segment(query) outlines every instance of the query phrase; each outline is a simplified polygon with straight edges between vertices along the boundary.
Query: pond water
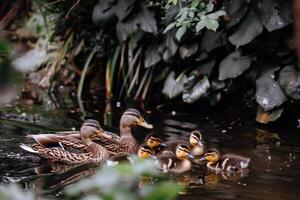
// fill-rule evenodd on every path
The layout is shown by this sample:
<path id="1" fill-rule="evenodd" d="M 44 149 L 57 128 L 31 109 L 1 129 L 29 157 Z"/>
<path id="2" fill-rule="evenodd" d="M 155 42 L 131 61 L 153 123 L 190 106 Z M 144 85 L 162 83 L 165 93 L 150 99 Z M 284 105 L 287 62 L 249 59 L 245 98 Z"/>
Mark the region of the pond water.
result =
<path id="1" fill-rule="evenodd" d="M 287 128 L 283 126 L 270 128 L 256 124 L 253 120 L 247 120 L 237 117 L 228 119 L 222 114 L 216 115 L 184 114 L 164 110 L 145 115 L 147 120 L 153 124 L 156 129 L 152 130 L 166 139 L 171 139 L 185 136 L 192 130 L 197 129 L 201 130 L 207 146 L 219 148 L 222 152 L 240 154 L 251 158 L 251 165 L 248 172 L 241 175 L 220 174 L 208 173 L 199 166 L 195 166 L 191 172 L 185 174 L 171 177 L 179 184 L 185 185 L 186 189 L 180 192 L 178 199 L 283 199 L 298 199 L 300 195 L 300 144 L 300 130 L 295 127 Z M 72 167 L 64 166 L 57 166 L 45 161 L 42 161 L 37 157 L 23 151 L 17 146 L 21 143 L 32 143 L 31 139 L 26 137 L 26 134 L 34 132 L 43 132 L 59 130 L 70 130 L 74 127 L 80 127 L 80 120 L 76 120 L 72 114 L 64 110 L 45 111 L 37 106 L 22 110 L 8 109 L 0 115 L 0 156 L 1 160 L 0 169 L 0 183 L 19 183 L 27 190 L 34 190 L 39 193 L 59 197 L 62 189 L 77 181 L 94 173 L 89 166 Z M 102 110 L 95 112 L 93 117 L 98 119 L 105 124 L 108 130 L 117 131 L 121 109 L 113 114 L 103 114 Z M 140 142 L 148 132 L 140 128 L 132 130 Z M 13 112 L 19 114 L 14 116 Z"/>

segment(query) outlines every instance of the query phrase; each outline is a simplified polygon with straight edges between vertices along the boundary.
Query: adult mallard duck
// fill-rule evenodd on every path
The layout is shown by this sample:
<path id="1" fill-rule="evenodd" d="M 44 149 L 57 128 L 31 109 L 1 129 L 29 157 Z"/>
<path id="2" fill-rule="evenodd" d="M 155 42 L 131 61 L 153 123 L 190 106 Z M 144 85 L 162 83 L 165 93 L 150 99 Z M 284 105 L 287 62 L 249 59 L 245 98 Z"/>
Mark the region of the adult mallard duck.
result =
<path id="1" fill-rule="evenodd" d="M 110 132 L 104 131 L 112 138 L 101 138 L 96 135 L 92 137 L 92 141 L 97 143 L 106 148 L 110 156 L 118 155 L 121 154 L 136 153 L 138 146 L 138 144 L 136 140 L 133 136 L 131 132 L 131 128 L 135 126 L 141 126 L 150 129 L 154 127 L 145 121 L 141 114 L 138 110 L 130 108 L 128 109 L 122 114 L 120 122 L 120 136 L 116 134 Z M 47 143 L 49 145 L 57 145 L 58 140 L 64 147 L 70 147 L 79 149 L 82 151 L 88 151 L 87 146 L 80 142 L 76 142 L 80 140 L 80 133 L 76 131 L 70 131 L 66 132 L 60 132 L 57 134 L 47 134 L 31 135 L 38 143 L 43 144 Z M 100 123 L 95 120 L 89 121 L 96 126 Z M 79 139 L 77 141 L 73 140 L 73 138 Z"/>
<path id="2" fill-rule="evenodd" d="M 172 151 L 174 152 L 178 144 L 182 143 L 183 144 L 190 146 L 190 154 L 194 156 L 195 158 L 199 158 L 202 156 L 203 156 L 205 149 L 204 143 L 202 139 L 202 134 L 198 131 L 194 130 L 196 131 L 192 131 L 189 135 L 189 137 L 188 141 L 184 140 L 173 140 L 166 142 L 165 141 L 166 147 L 163 151 Z"/>
<path id="3" fill-rule="evenodd" d="M 229 154 L 224 154 L 222 157 L 220 153 L 217 149 L 210 149 L 205 153 L 203 158 L 200 159 L 206 161 L 207 161 L 207 166 L 208 170 L 216 172 L 240 172 L 248 167 L 250 162 L 250 158 L 244 157 L 239 155 Z"/>
<path id="4" fill-rule="evenodd" d="M 195 157 L 190 154 L 190 147 L 184 144 L 178 144 L 175 152 L 166 152 L 156 156 L 158 168 L 163 170 L 165 172 L 181 173 L 186 172 L 190 170 L 192 166 L 190 159 L 192 159 Z"/>
<path id="5" fill-rule="evenodd" d="M 109 134 L 113 137 L 110 140 L 101 138 L 95 138 L 95 141 L 105 147 L 111 155 L 128 154 L 132 153 L 136 153 L 138 149 L 138 144 L 136 140 L 133 136 L 131 132 L 132 127 L 136 126 L 140 126 L 148 129 L 152 129 L 153 127 L 152 125 L 147 123 L 144 119 L 139 111 L 135 109 L 130 108 L 125 111 L 122 115 L 120 122 L 120 136 L 112 133 Z"/>
<path id="6" fill-rule="evenodd" d="M 30 146 L 29 145 L 21 144 L 20 147 L 29 152 L 38 154 L 40 156 L 55 162 L 59 162 L 73 164 L 77 164 L 95 162 L 101 162 L 107 159 L 109 155 L 106 149 L 102 146 L 93 142 L 91 139 L 96 136 L 101 137 L 111 138 L 111 136 L 106 134 L 103 130 L 99 125 L 88 120 L 82 124 L 80 131 L 81 141 L 75 138 L 71 138 L 74 143 L 87 146 L 84 152 L 80 151 L 77 147 L 77 152 L 73 152 L 65 150 L 62 144 L 58 140 L 58 145 L 54 146 L 55 142 L 49 143 L 50 145 L 48 147 L 46 142 L 41 142 L 43 137 L 39 137 L 35 140 L 39 143 L 38 144 L 34 144 Z M 45 141 L 49 141 L 48 137 Z"/>

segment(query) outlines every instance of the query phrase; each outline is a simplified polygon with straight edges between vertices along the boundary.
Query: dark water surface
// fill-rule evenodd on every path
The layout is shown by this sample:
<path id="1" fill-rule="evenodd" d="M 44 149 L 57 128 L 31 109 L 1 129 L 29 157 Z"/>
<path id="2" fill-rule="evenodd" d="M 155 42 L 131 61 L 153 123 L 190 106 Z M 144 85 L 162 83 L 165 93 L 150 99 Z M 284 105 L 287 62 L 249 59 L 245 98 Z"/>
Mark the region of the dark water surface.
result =
<path id="1" fill-rule="evenodd" d="M 299 199 L 300 193 L 300 129 L 295 128 L 279 127 L 269 128 L 256 124 L 252 121 L 246 121 L 238 118 L 227 120 L 222 116 L 207 116 L 180 114 L 173 112 L 157 112 L 147 115 L 146 119 L 152 123 L 155 128 L 154 132 L 162 135 L 166 140 L 186 136 L 191 130 L 198 129 L 202 131 L 207 146 L 219 148 L 222 152 L 240 154 L 251 158 L 251 165 L 247 174 L 215 174 L 206 172 L 202 167 L 196 165 L 190 173 L 172 177 L 179 184 L 187 186 L 186 190 L 181 192 L 178 199 L 295 199 Z M 29 133 L 59 130 L 69 130 L 80 125 L 80 120 L 74 120 L 64 111 L 35 111 L 38 115 L 21 114 L 17 116 L 2 113 L 0 123 L 0 183 L 19 183 L 27 190 L 34 190 L 41 193 L 59 197 L 62 189 L 83 178 L 91 175 L 96 171 L 87 166 L 69 166 L 53 165 L 46 161 L 42 161 L 37 157 L 25 152 L 18 147 L 19 143 L 31 143 L 32 139 L 24 137 Z M 103 117 L 99 111 L 96 117 L 105 124 L 109 130 L 117 131 L 120 113 Z M 138 128 L 133 130 L 135 136 L 141 141 L 148 131 Z"/>

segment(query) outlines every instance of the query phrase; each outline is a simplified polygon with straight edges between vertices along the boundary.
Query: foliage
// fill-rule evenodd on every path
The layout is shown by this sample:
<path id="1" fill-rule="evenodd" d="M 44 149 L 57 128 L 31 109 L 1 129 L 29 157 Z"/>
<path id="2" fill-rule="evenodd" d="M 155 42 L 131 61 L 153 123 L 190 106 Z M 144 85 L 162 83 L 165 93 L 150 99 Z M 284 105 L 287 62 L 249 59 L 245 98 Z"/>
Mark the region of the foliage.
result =
<path id="1" fill-rule="evenodd" d="M 252 0 L 248 1 L 240 0 L 235 1 L 227 0 L 214 1 L 210 0 L 172 0 L 166 1 L 150 0 L 136 1 L 138 0 L 62 1 L 38 0 L 38 4 L 45 20 L 52 16 L 59 16 L 59 20 L 55 20 L 55 28 L 48 40 L 59 50 L 63 46 L 63 50 L 59 51 L 46 65 L 48 82 L 55 85 L 61 84 L 60 77 L 67 68 L 68 76 L 75 80 L 68 82 L 77 85 L 80 79 L 79 91 L 83 91 L 93 82 L 105 84 L 106 98 L 121 100 L 129 97 L 135 100 L 139 99 L 144 100 L 152 94 L 162 93 L 167 99 L 179 100 L 179 96 L 186 103 L 192 103 L 201 100 L 208 101 L 211 105 L 215 105 L 223 98 L 230 94 L 238 92 L 247 94 L 251 91 L 261 113 L 266 112 L 271 113 L 283 107 L 283 103 L 291 99 L 299 100 L 299 75 L 299 69 L 294 53 L 291 30 L 292 26 L 291 1 L 271 0 L 262 1 L 258 0 Z M 87 58 L 96 49 L 95 55 L 87 62 Z M 46 87 L 50 84 L 40 84 Z"/>
<path id="2" fill-rule="evenodd" d="M 181 187 L 171 181 L 157 178 L 160 176 L 160 172 L 156 170 L 154 162 L 149 160 L 143 161 L 139 160 L 136 156 L 131 158 L 135 164 L 135 165 L 123 163 L 114 167 L 104 166 L 92 177 L 84 179 L 68 188 L 64 192 L 64 199 L 99 199 L 106 200 L 117 199 L 132 200 L 136 199 L 155 200 L 159 200 L 164 199 L 168 200 L 175 199 Z M 16 185 L 0 186 L 0 199 L 16 199 L 16 200 L 20 199 L 31 200 L 36 199 L 33 193 L 23 191 Z"/>

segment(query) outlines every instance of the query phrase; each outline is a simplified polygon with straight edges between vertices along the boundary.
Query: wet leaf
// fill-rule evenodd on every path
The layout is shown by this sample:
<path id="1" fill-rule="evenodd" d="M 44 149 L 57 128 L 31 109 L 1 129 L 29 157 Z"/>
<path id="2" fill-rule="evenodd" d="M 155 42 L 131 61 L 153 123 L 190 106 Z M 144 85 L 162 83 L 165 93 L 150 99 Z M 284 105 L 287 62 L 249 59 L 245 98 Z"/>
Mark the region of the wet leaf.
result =
<path id="1" fill-rule="evenodd" d="M 210 75 L 212 70 L 215 65 L 216 61 L 215 57 L 214 57 L 210 59 L 208 59 L 203 61 L 198 64 L 197 65 L 197 70 L 199 70 L 202 74 L 206 75 Z"/>
<path id="2" fill-rule="evenodd" d="M 150 67 L 160 62 L 162 60 L 159 50 L 158 52 L 159 45 L 154 43 L 147 47 L 146 51 L 145 52 L 145 59 L 144 63 L 146 68 Z"/>
<path id="3" fill-rule="evenodd" d="M 203 36 L 200 45 L 201 43 L 200 49 L 205 51 L 208 52 L 209 52 L 215 49 L 216 48 L 220 47 L 226 44 L 227 42 L 226 33 L 222 32 L 215 32 L 210 30 L 206 30 Z"/>
<path id="4" fill-rule="evenodd" d="M 162 92 L 165 96 L 171 99 L 175 98 L 176 97 L 182 93 L 183 89 L 184 82 L 186 81 L 186 75 L 181 76 L 177 81 L 175 78 L 175 73 L 176 72 L 172 71 L 171 72 L 164 82 L 164 86 Z"/>
<path id="5" fill-rule="evenodd" d="M 292 23 L 292 1 L 272 0 L 264 0 L 259 3 L 259 6 L 257 10 L 258 11 L 258 15 L 262 24 L 264 25 L 269 32 L 282 28 Z"/>
<path id="6" fill-rule="evenodd" d="M 133 10 L 134 6 L 135 0 L 118 0 L 116 4 L 113 7 L 115 15 L 116 14 L 120 21 L 124 20 L 131 12 Z"/>
<path id="7" fill-rule="evenodd" d="M 275 121 L 279 118 L 284 110 L 283 108 L 279 108 L 274 110 L 266 111 L 264 111 L 264 109 L 262 107 L 258 106 L 257 111 L 256 117 L 256 121 L 260 123 L 266 124 L 270 122 Z"/>
<path id="8" fill-rule="evenodd" d="M 228 29 L 239 23 L 240 23 L 240 21 L 244 19 L 244 17 L 246 14 L 248 10 L 248 6 L 244 5 L 246 6 L 243 6 L 238 10 L 229 15 L 230 19 L 228 23 L 225 24 L 226 29 Z"/>
<path id="9" fill-rule="evenodd" d="M 223 2 L 223 6 L 225 10 L 228 15 L 231 15 L 247 5 L 245 0 L 233 0 L 235 1 L 230 0 L 226 0 L 224 1 Z"/>
<path id="10" fill-rule="evenodd" d="M 146 32 L 151 33 L 157 33 L 157 24 L 155 18 L 155 13 L 152 11 L 151 11 L 143 5 L 143 7 L 141 11 L 139 12 L 137 16 L 135 16 L 136 23 L 140 29 Z"/>
<path id="11" fill-rule="evenodd" d="M 230 78 L 235 78 L 242 74 L 242 73 L 250 67 L 252 61 L 252 57 L 248 56 L 246 56 L 242 57 L 241 52 L 237 50 L 225 57 L 220 64 L 219 71 L 219 80 L 224 80 Z"/>
<path id="12" fill-rule="evenodd" d="M 237 29 L 233 34 L 228 37 L 228 39 L 232 44 L 237 46 L 237 47 L 245 45 L 252 41 L 255 38 L 262 33 L 263 29 L 263 27 L 261 23 L 256 15 L 253 11 L 249 11 L 246 16 L 239 25 Z"/>
<path id="13" fill-rule="evenodd" d="M 184 59 L 185 59 L 191 56 L 197 52 L 198 50 L 198 44 L 195 42 L 191 43 L 187 43 L 183 45 L 179 48 L 179 53 L 181 58 Z"/>
<path id="14" fill-rule="evenodd" d="M 184 88 L 182 99 L 183 99 L 183 102 L 188 103 L 192 103 L 206 96 L 210 88 L 210 84 L 208 79 L 205 75 L 195 86 L 191 88 L 187 87 Z M 185 86 L 189 85 L 188 82 L 188 78 L 185 82 Z"/>
<path id="15" fill-rule="evenodd" d="M 167 62 L 176 54 L 178 47 L 177 43 L 173 36 L 173 32 L 171 31 L 169 31 L 163 36 L 163 40 L 159 48 L 159 50 L 161 53 L 164 61 Z"/>
<path id="16" fill-rule="evenodd" d="M 182 36 L 186 33 L 187 29 L 187 26 L 186 25 L 182 25 L 176 32 L 176 38 L 179 42 L 181 40 Z"/>
<path id="17" fill-rule="evenodd" d="M 256 82 L 256 95 L 255 95 L 257 103 L 266 111 L 272 110 L 272 109 L 280 106 L 284 102 L 287 100 L 283 92 L 277 82 L 273 79 L 274 75 L 274 73 L 267 73 L 257 79 Z"/>
<path id="18" fill-rule="evenodd" d="M 114 8 L 113 10 L 112 7 L 109 3 L 108 1 L 99 1 L 99 3 L 94 7 L 92 15 L 92 20 L 94 25 L 101 27 L 105 27 L 110 26 L 116 22 L 117 20 L 117 18 L 114 12 Z"/>
<path id="19" fill-rule="evenodd" d="M 134 24 L 132 20 L 128 20 L 130 21 L 123 22 L 119 21 L 117 24 L 116 30 L 118 39 L 121 42 L 126 41 L 131 35 L 137 31 L 137 27 L 135 23 Z"/>
<path id="20" fill-rule="evenodd" d="M 294 66 L 290 65 L 285 67 L 280 71 L 279 78 L 279 84 L 284 91 L 287 96 L 292 98 L 296 100 L 299 100 L 300 98 L 300 72 Z"/>

